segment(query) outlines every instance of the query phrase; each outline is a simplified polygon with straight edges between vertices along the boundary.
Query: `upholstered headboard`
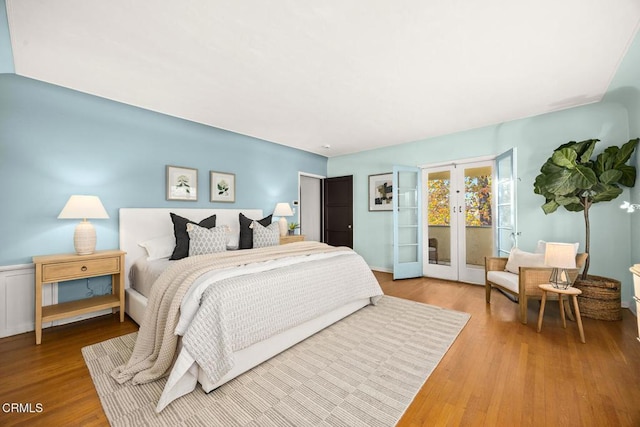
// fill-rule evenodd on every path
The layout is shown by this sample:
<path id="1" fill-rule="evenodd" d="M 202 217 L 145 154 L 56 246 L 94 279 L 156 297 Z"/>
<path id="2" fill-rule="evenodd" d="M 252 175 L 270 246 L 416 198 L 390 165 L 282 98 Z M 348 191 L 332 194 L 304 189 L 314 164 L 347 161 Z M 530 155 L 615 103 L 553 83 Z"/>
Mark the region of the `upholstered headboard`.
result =
<path id="1" fill-rule="evenodd" d="M 208 209 L 186 208 L 181 209 L 165 208 L 120 208 L 119 213 L 119 241 L 120 249 L 127 252 L 125 259 L 125 287 L 129 288 L 129 270 L 134 261 L 141 257 L 146 255 L 145 249 L 139 246 L 139 243 L 152 239 L 169 235 L 173 235 L 174 231 L 170 215 L 172 213 L 197 222 L 216 213 L 216 226 L 227 225 L 235 237 L 239 234 L 239 214 L 242 213 L 249 218 L 257 220 L 263 218 L 263 211 L 259 209 Z"/>

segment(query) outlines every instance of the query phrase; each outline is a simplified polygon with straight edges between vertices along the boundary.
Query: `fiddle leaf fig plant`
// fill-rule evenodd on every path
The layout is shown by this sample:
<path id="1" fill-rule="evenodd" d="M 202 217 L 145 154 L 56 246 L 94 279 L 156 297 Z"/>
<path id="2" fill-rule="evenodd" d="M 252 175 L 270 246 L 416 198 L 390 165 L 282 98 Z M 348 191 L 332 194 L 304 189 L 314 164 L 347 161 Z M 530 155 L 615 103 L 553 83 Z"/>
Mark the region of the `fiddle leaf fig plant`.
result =
<path id="1" fill-rule="evenodd" d="M 622 187 L 633 187 L 636 179 L 636 167 L 627 164 L 640 140 L 640 137 L 629 141 L 620 147 L 616 146 L 609 147 L 592 159 L 598 139 L 591 139 L 579 142 L 572 141 L 562 145 L 555 150 L 552 155 L 543 165 L 534 183 L 534 192 L 545 197 L 545 202 L 541 207 L 546 214 L 554 213 L 560 206 L 571 212 L 583 212 L 585 223 L 585 251 L 589 254 L 590 246 L 590 234 L 589 209 L 595 203 L 610 201 L 618 197 L 623 191 Z M 581 278 L 586 281 L 588 272 L 590 257 L 586 261 Z"/>

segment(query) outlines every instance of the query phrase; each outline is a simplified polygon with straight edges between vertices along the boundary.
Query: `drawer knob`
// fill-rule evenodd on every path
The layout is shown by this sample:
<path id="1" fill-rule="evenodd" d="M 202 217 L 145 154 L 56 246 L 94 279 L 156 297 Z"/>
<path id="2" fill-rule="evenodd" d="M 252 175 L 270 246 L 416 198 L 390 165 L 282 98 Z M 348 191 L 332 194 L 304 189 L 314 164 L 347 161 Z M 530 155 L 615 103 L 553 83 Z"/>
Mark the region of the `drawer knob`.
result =
<path id="1" fill-rule="evenodd" d="M 81 271 L 85 272 L 86 270 L 87 272 L 87 267 L 86 266 L 82 266 L 81 269 Z"/>

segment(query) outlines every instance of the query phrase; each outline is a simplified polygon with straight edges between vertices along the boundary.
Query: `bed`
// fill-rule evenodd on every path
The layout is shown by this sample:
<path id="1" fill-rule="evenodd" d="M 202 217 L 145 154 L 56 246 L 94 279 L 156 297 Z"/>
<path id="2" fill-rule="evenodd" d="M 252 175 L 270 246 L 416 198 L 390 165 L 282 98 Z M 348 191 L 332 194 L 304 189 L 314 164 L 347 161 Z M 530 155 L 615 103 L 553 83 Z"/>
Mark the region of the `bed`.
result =
<path id="1" fill-rule="evenodd" d="M 365 306 L 375 302 L 383 293 L 363 258 L 347 248 L 335 248 L 315 242 L 304 242 L 245 250 L 233 250 L 239 243 L 239 215 L 256 220 L 265 219 L 260 209 L 207 209 L 123 208 L 120 212 L 120 249 L 126 252 L 126 313 L 142 327 L 133 355 L 127 366 L 118 368 L 112 375 L 119 381 L 147 382 L 157 377 L 159 372 L 168 379 L 156 408 L 159 412 L 176 399 L 192 391 L 199 383 L 205 392 L 209 392 L 275 355 Z M 227 251 L 188 257 L 179 261 L 169 261 L 162 257 L 153 257 L 143 243 L 162 240 L 173 234 L 172 213 L 197 223 L 215 215 L 215 227 L 227 229 Z M 165 373 L 162 363 L 155 373 L 148 376 L 143 372 L 132 374 L 126 372 L 129 365 L 147 365 L 150 358 L 165 359 L 171 355 L 170 365 Z M 141 342 L 145 322 L 165 325 L 170 334 L 164 337 L 158 332 L 144 334 L 152 344 Z M 144 356 L 135 360 L 138 348 L 157 346 L 163 340 L 175 348 L 175 354 L 165 355 L 162 350 L 147 348 Z M 179 304 L 179 313 L 175 318 L 169 313 Z M 154 296 L 149 294 L 150 282 L 156 287 Z M 168 293 L 157 289 L 173 289 Z"/>

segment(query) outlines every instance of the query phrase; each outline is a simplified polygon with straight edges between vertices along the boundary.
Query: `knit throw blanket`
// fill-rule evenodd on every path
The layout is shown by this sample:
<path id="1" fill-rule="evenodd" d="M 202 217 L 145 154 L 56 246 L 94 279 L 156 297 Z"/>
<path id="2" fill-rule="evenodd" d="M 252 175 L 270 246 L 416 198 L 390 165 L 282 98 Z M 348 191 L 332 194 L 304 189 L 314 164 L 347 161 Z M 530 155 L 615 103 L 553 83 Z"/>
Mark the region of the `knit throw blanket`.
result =
<path id="1" fill-rule="evenodd" d="M 168 374 L 177 351 L 178 339 L 175 330 L 179 320 L 181 302 L 188 289 L 201 275 L 214 270 L 234 267 L 293 256 L 299 256 L 338 251 L 352 251 L 344 247 L 334 247 L 318 242 L 298 242 L 287 244 L 249 250 L 232 251 L 188 257 L 175 262 L 162 273 L 152 288 L 145 313 L 131 357 L 127 363 L 114 369 L 110 375 L 120 384 L 131 380 L 132 384 L 140 384 L 152 382 Z"/>

